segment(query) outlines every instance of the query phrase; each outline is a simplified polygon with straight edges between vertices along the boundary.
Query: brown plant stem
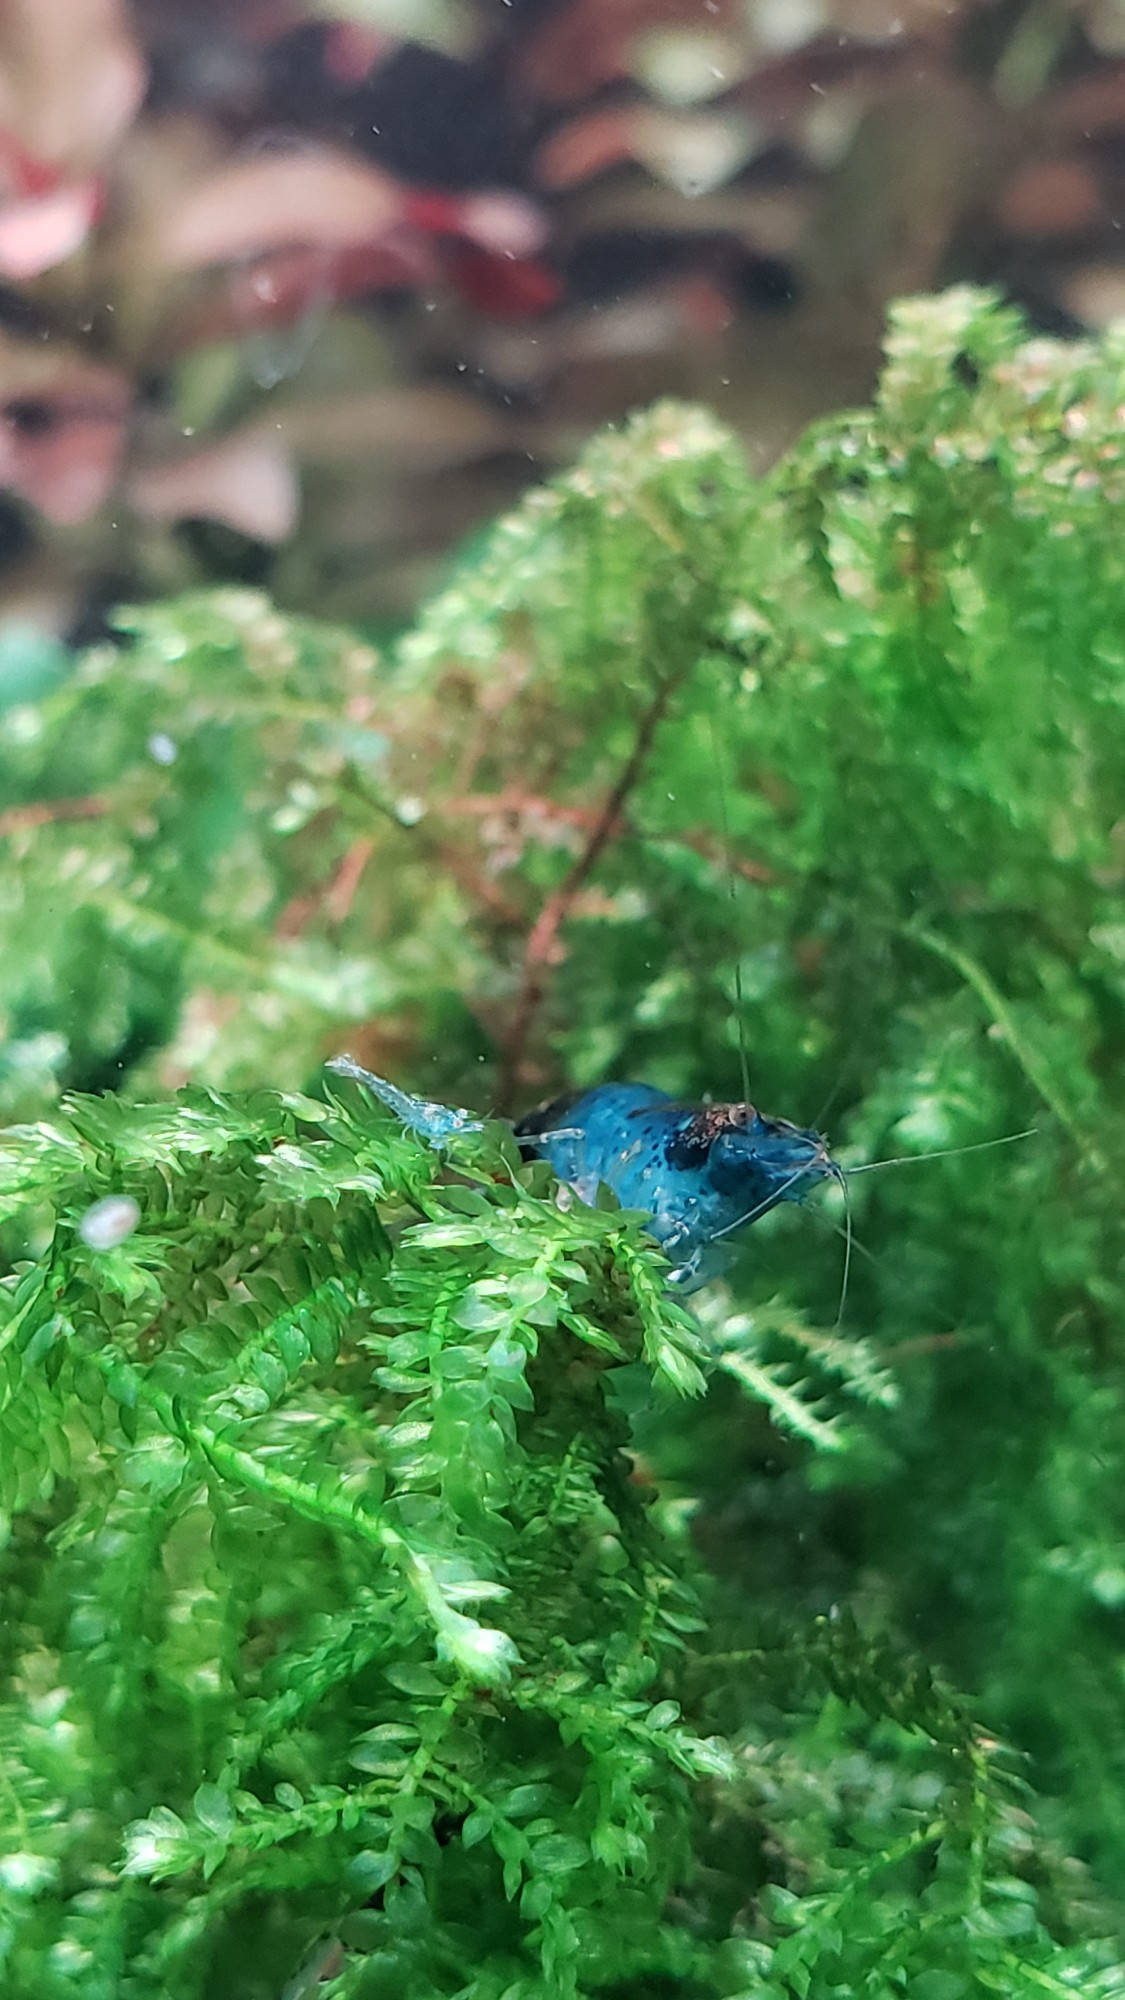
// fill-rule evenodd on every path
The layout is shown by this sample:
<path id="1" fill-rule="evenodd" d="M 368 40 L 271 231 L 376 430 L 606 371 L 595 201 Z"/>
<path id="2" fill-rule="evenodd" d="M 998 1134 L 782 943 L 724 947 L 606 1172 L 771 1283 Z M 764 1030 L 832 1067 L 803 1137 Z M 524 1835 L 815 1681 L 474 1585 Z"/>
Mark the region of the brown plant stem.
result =
<path id="1" fill-rule="evenodd" d="M 548 896 L 526 940 L 519 987 L 509 1031 L 503 1042 L 497 1089 L 497 1104 L 500 1115 L 509 1115 L 521 1077 L 527 1044 L 546 993 L 559 935 L 579 893 L 617 830 L 624 804 L 636 784 L 670 700 L 682 677 L 676 674 L 663 680 L 641 719 L 632 750 L 602 806 L 585 843 L 560 885 Z"/>
<path id="2" fill-rule="evenodd" d="M 58 822 L 82 821 L 103 816 L 108 809 L 105 800 L 95 795 L 33 802 L 11 808 L 0 814 L 0 837 Z"/>

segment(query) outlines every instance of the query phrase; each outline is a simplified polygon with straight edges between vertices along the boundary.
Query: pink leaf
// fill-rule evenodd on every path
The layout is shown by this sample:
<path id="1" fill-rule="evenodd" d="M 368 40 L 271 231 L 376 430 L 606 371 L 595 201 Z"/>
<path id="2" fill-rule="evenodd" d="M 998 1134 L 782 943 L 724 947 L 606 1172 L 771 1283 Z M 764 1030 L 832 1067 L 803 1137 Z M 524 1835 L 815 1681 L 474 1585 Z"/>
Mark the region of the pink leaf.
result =
<path id="1" fill-rule="evenodd" d="M 109 496 L 117 478 L 130 402 L 130 384 L 114 370 L 87 362 L 72 351 L 33 348 L 12 339 L 0 345 L 0 373 L 5 387 L 0 405 L 0 484 L 22 495 L 58 526 L 69 526 L 87 519 Z"/>
<path id="2" fill-rule="evenodd" d="M 158 246 L 162 262 L 171 269 L 190 270 L 305 244 L 347 246 L 384 237 L 403 215 L 400 186 L 387 174 L 339 151 L 311 146 L 285 151 L 267 152 L 227 163 L 182 200 L 167 219 Z"/>
<path id="3" fill-rule="evenodd" d="M 82 178 L 102 163 L 135 114 L 146 90 L 147 69 L 130 33 L 122 0 L 5 0 L 0 10 L 0 127 L 13 136 L 31 158 Z"/>
<path id="4" fill-rule="evenodd" d="M 136 470 L 128 482 L 128 497 L 138 512 L 163 523 L 196 517 L 217 520 L 262 542 L 281 542 L 293 531 L 299 508 L 299 487 L 290 455 L 281 441 L 255 427 L 238 431 L 216 443 L 177 458 Z"/>
<path id="5" fill-rule="evenodd" d="M 28 281 L 67 259 L 80 248 L 101 208 L 101 187 L 96 179 L 62 185 L 49 194 L 11 201 L 0 208 L 0 274 L 13 281 Z"/>

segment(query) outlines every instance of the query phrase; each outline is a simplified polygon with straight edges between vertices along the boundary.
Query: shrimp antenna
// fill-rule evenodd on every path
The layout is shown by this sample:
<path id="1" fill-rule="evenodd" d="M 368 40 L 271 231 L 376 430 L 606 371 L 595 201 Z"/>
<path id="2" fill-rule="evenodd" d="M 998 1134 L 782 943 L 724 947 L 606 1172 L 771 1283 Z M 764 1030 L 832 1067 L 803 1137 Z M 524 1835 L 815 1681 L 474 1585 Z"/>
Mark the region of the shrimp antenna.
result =
<path id="1" fill-rule="evenodd" d="M 749 1074 L 745 1027 L 741 948 L 737 919 L 737 887 L 735 877 L 725 769 L 713 703 L 707 712 L 714 758 L 722 846 L 728 896 L 732 907 L 732 929 L 735 943 L 734 980 L 742 1097 L 742 1103 L 750 1103 Z"/>
<path id="2" fill-rule="evenodd" d="M 845 1247 L 839 1304 L 835 1324 L 838 1330 L 842 1324 L 848 1291 L 853 1244 L 852 1212 L 849 1191 L 844 1170 L 834 1162 L 830 1163 L 832 1175 L 840 1187 L 845 1211 Z"/>
<path id="3" fill-rule="evenodd" d="M 872 1251 L 853 1230 L 851 1234 L 851 1250 L 854 1256 L 866 1259 L 875 1269 L 884 1270 L 886 1259 Z M 848 1240 L 849 1230 L 845 1226 L 833 1220 L 817 1207 L 811 1206 L 804 1211 L 808 1216 L 844 1241 Z M 830 1173 L 837 1163 L 829 1162 Z"/>
<path id="4" fill-rule="evenodd" d="M 950 1157 L 956 1157 L 1018 1142 L 1036 1135 L 1038 1128 L 1029 1128 L 1022 1131 L 962 1146 L 935 1150 L 925 1153 L 893 1157 L 889 1159 L 866 1163 L 853 1167 L 840 1169 L 841 1173 L 848 1178 L 889 1167 Z"/>
<path id="5" fill-rule="evenodd" d="M 818 1131 L 823 1130 L 829 1114 L 836 1104 L 842 1092 L 846 1079 L 847 1063 L 839 1073 L 826 1098 L 811 1121 L 812 1128 Z"/>
<path id="6" fill-rule="evenodd" d="M 801 1166 L 772 1193 L 752 1209 L 721 1229 L 715 1231 L 707 1240 L 711 1242 L 719 1241 L 753 1222 L 761 1215 L 781 1201 L 787 1191 L 816 1167 L 820 1167 L 820 1162 L 812 1160 Z"/>

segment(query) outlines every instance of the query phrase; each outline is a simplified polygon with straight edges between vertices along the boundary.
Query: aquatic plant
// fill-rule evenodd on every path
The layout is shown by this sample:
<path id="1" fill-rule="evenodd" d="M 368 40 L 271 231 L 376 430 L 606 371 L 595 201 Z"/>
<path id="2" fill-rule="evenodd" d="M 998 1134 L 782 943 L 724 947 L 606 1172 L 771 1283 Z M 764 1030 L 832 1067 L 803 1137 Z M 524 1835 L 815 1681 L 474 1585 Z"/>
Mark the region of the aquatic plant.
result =
<path id="1" fill-rule="evenodd" d="M 600 440 L 473 551 L 390 660 L 240 594 L 149 608 L 62 684 L 3 717 L 4 1092 L 15 1124 L 2 1143 L 0 1501 L 6 1512 L 0 1959 L 7 1993 L 266 2000 L 280 1994 L 816 2000 L 1125 1993 L 1116 1890 L 1122 1862 L 1121 1153 L 1123 671 L 1125 346 L 1026 343 L 1016 318 L 974 293 L 900 306 L 875 407 L 820 428 L 762 485 L 706 414 L 665 405 Z M 680 1304 L 638 1215 L 557 1202 L 544 1164 L 522 1165 L 496 1112 L 613 1073 L 691 1096 L 738 1094 L 737 991 L 742 991 L 753 1093 L 769 1111 L 827 1125 L 845 1162 L 972 1142 L 1034 1123 L 1031 1141 L 857 1179 L 858 1260 L 843 1327 L 835 1327 L 841 1246 L 805 1209 L 756 1222 L 727 1291 Z M 485 1113 L 438 1152 L 320 1064 L 341 1045 L 417 1090 Z"/>

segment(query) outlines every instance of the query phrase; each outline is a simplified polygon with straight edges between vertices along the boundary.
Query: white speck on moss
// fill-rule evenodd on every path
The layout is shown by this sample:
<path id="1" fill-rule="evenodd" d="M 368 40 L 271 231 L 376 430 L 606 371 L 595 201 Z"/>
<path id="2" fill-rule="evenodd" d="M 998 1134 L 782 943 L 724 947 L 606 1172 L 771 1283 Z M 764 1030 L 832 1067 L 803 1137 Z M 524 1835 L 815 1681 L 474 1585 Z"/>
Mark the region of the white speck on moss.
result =
<path id="1" fill-rule="evenodd" d="M 79 1222 L 79 1235 L 88 1248 L 98 1251 L 107 1251 L 118 1247 L 135 1229 L 140 1220 L 141 1211 L 136 1201 L 128 1196 L 109 1196 L 91 1205 Z"/>

